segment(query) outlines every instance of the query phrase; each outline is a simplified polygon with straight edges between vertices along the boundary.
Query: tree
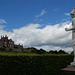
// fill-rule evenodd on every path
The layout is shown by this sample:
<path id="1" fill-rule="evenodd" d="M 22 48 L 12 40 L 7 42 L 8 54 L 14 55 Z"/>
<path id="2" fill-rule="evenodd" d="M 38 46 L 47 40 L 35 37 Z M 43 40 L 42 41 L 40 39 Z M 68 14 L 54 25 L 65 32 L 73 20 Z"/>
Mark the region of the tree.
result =
<path id="1" fill-rule="evenodd" d="M 39 54 L 43 54 L 47 53 L 45 50 L 41 49 L 39 50 L 37 50 L 38 55 Z"/>
<path id="2" fill-rule="evenodd" d="M 62 50 L 60 50 L 59 49 L 58 54 L 66 54 L 66 52 Z"/>
<path id="3" fill-rule="evenodd" d="M 2 51 L 6 51 L 4 50 L 6 49 L 1 47 L 0 50 Z"/>
<path id="4" fill-rule="evenodd" d="M 58 54 L 57 50 L 55 50 L 54 53 L 57 54 Z"/>
<path id="5" fill-rule="evenodd" d="M 74 51 L 72 51 L 71 54 L 74 54 Z"/>
<path id="6" fill-rule="evenodd" d="M 48 52 L 51 54 L 55 54 L 55 51 L 51 50 Z"/>
<path id="7" fill-rule="evenodd" d="M 31 50 L 31 53 L 37 53 L 37 49 L 33 47 L 29 47 L 28 49 L 27 47 L 27 50 Z"/>

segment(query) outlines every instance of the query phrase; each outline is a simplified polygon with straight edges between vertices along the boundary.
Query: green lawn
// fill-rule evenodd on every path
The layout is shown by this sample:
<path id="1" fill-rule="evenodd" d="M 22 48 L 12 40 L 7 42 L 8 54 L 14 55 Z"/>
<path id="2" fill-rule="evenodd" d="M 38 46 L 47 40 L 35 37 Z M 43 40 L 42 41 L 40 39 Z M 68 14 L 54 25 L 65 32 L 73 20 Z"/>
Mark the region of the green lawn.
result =
<path id="1" fill-rule="evenodd" d="M 67 56 L 71 54 L 42 54 L 30 53 L 21 52 L 17 52 L 5 51 L 0 51 L 0 55 L 3 56 Z M 72 56 L 73 56 L 73 55 L 72 54 Z"/>

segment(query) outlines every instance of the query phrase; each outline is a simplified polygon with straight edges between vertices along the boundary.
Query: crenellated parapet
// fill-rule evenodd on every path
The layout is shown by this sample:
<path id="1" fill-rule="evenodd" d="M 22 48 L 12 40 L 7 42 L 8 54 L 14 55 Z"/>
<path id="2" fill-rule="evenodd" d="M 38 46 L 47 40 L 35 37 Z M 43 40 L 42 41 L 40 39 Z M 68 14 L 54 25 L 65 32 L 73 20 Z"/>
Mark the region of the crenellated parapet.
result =
<path id="1" fill-rule="evenodd" d="M 8 39 L 8 36 L 6 34 L 5 36 L 1 36 L 0 43 L 0 48 L 5 48 L 6 50 L 10 50 L 10 49 L 14 51 L 15 50 L 17 50 L 20 49 L 18 50 L 23 49 L 23 45 L 18 44 L 20 45 L 15 45 L 13 40 L 12 39 Z"/>

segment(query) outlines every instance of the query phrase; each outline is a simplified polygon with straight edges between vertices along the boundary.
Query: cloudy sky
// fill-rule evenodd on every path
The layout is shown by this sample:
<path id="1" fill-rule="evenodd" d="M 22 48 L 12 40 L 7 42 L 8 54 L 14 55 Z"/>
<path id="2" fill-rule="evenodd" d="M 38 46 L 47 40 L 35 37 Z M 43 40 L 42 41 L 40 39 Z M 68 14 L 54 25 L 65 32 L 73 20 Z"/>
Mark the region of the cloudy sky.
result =
<path id="1" fill-rule="evenodd" d="M 75 0 L 0 0 L 0 37 L 1 35 L 5 36 L 3 35 L 9 35 L 7 36 L 15 41 L 15 44 L 23 44 L 24 47 L 35 47 L 39 49 L 42 48 L 46 50 L 46 51 L 53 50 L 58 50 L 62 49 L 66 51 L 72 51 L 72 39 L 71 35 L 72 37 L 71 30 L 70 32 L 66 32 L 65 29 L 66 27 L 70 28 L 71 26 L 72 19 L 70 15 L 70 13 L 73 9 L 75 6 Z"/>

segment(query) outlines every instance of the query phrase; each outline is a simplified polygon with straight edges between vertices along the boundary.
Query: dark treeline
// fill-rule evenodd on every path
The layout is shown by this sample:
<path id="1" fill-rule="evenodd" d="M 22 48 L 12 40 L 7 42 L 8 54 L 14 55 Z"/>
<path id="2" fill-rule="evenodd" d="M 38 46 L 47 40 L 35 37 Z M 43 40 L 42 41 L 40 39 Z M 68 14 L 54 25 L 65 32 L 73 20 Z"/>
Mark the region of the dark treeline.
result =
<path id="1" fill-rule="evenodd" d="M 48 54 L 46 53 L 51 54 L 69 54 L 63 50 L 58 50 L 60 51 L 56 50 L 50 50 L 48 53 L 47 51 L 43 49 L 39 49 L 39 50 L 33 47 L 24 48 L 27 50 L 31 50 L 31 53 L 44 54 Z"/>
<path id="2" fill-rule="evenodd" d="M 41 48 L 42 49 L 37 49 L 33 47 L 27 47 L 29 48 L 24 48 L 20 51 L 25 52 L 33 53 L 42 54 L 69 54 L 63 50 L 51 50 L 48 52 L 45 50 Z M 5 48 L 0 48 L 0 51 L 6 51 Z M 10 49 L 9 51 L 14 51 Z M 73 51 L 70 53 L 73 54 Z"/>

